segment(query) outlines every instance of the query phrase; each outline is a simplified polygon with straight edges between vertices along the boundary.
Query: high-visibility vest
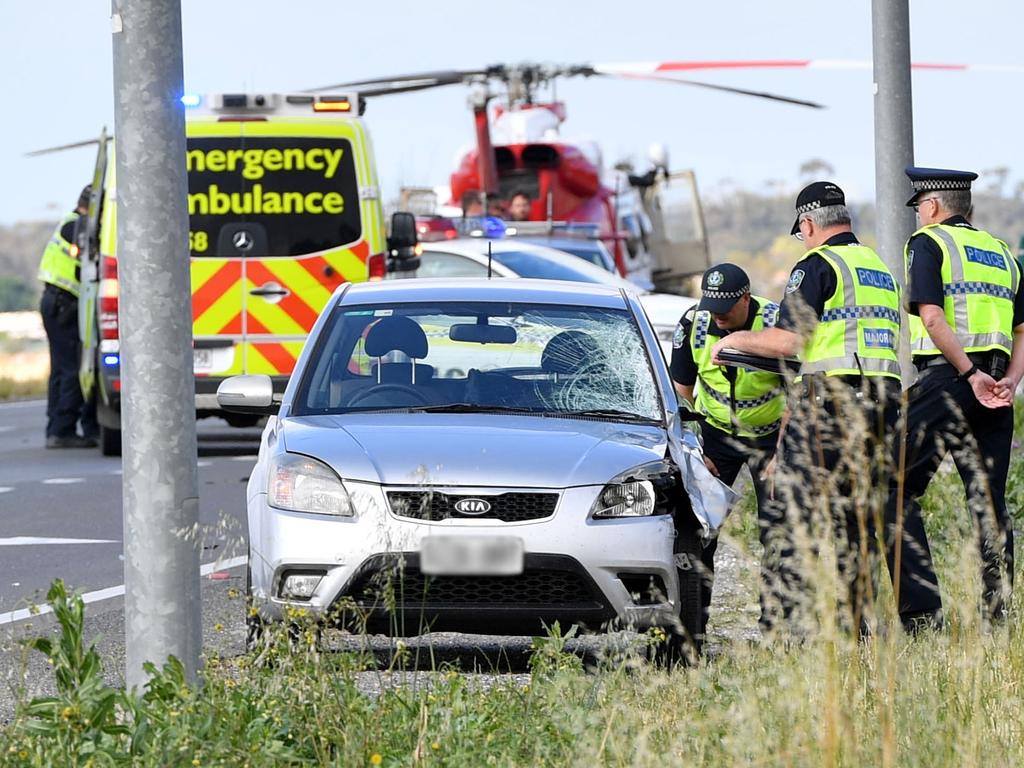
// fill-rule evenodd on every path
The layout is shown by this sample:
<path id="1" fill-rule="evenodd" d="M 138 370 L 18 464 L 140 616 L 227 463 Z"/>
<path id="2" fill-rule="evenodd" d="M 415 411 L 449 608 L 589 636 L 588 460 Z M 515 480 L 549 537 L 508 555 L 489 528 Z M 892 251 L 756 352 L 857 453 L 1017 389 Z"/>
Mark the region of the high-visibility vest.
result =
<path id="1" fill-rule="evenodd" d="M 1020 268 L 1012 256 L 1007 245 L 986 232 L 969 228 L 938 224 L 933 224 L 920 228 L 914 235 L 923 234 L 937 243 L 942 254 L 941 274 L 944 294 L 943 305 L 945 317 L 965 352 L 1000 350 L 1009 355 L 1012 349 L 1012 339 L 1014 304 L 1020 278 Z M 911 316 L 910 327 L 911 352 L 914 357 L 940 355 L 940 351 L 932 341 L 919 317 Z M 909 250 L 906 255 L 909 274 Z"/>
<path id="2" fill-rule="evenodd" d="M 836 290 L 825 302 L 820 316 L 802 354 L 801 377 L 808 374 L 882 376 L 900 378 L 897 348 L 900 332 L 900 299 L 899 288 L 891 273 L 879 256 L 869 247 L 858 245 L 822 246 L 810 252 L 820 254 L 836 275 Z"/>
<path id="3" fill-rule="evenodd" d="M 61 288 L 78 297 L 80 283 L 78 273 L 79 261 L 72 253 L 72 244 L 62 237 L 61 230 L 65 225 L 78 219 L 79 213 L 71 212 L 65 216 L 57 226 L 48 243 L 42 257 L 38 272 L 38 279 Z"/>
<path id="4" fill-rule="evenodd" d="M 777 374 L 726 367 L 714 364 L 711 357 L 712 344 L 708 337 L 713 320 L 710 311 L 698 311 L 694 317 L 689 342 L 698 373 L 694 394 L 696 410 L 704 414 L 712 426 L 739 436 L 754 437 L 766 435 L 779 429 L 786 402 L 781 379 Z M 756 331 L 776 325 L 780 306 L 761 297 L 751 296 L 761 306 L 750 329 Z M 727 372 L 734 375 L 732 382 L 726 377 Z"/>

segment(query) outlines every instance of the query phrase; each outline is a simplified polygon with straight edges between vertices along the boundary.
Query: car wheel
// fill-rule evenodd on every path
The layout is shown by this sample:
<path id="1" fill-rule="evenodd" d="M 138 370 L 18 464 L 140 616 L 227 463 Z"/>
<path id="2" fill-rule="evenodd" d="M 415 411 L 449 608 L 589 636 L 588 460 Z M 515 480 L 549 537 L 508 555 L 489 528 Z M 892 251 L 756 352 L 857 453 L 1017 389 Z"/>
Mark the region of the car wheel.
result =
<path id="1" fill-rule="evenodd" d="M 679 586 L 677 623 L 665 628 L 668 637 L 656 648 L 655 659 L 659 666 L 694 665 L 702 652 L 703 636 L 702 622 L 703 612 L 701 593 L 702 585 L 701 562 L 701 542 L 695 528 L 677 528 L 674 550 Z"/>
<path id="2" fill-rule="evenodd" d="M 246 651 L 251 653 L 258 649 L 261 643 L 264 631 L 265 623 L 261 616 L 253 610 L 254 606 L 252 591 L 252 583 L 251 566 L 247 565 L 246 572 Z"/>
<path id="3" fill-rule="evenodd" d="M 121 456 L 122 452 L 122 447 L 121 430 L 106 427 L 101 424 L 99 428 L 99 440 L 101 451 L 103 456 Z"/>
<path id="4" fill-rule="evenodd" d="M 248 428 L 255 427 L 263 417 L 258 415 L 234 414 L 225 413 L 221 415 L 228 425 L 234 428 Z"/>

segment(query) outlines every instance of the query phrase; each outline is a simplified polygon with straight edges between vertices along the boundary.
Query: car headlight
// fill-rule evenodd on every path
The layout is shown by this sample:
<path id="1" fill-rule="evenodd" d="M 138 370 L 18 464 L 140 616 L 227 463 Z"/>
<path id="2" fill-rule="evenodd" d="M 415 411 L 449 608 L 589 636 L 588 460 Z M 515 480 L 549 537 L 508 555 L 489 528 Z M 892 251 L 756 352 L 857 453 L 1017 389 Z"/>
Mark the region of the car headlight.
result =
<path id="1" fill-rule="evenodd" d="M 605 486 L 592 508 L 592 515 L 596 518 L 609 518 L 649 516 L 654 513 L 655 505 L 654 490 L 652 484 L 647 480 L 621 483 L 611 483 Z"/>
<path id="2" fill-rule="evenodd" d="M 336 473 L 325 464 L 309 457 L 288 453 L 277 456 L 270 467 L 268 486 L 268 501 L 271 506 L 282 510 L 340 516 L 350 516 L 354 514 L 350 497 Z"/>
<path id="3" fill-rule="evenodd" d="M 678 470 L 669 461 L 656 461 L 627 471 L 612 479 L 602 490 L 591 509 L 591 517 L 600 519 L 651 516 L 671 513 L 673 498 L 677 493 Z"/>

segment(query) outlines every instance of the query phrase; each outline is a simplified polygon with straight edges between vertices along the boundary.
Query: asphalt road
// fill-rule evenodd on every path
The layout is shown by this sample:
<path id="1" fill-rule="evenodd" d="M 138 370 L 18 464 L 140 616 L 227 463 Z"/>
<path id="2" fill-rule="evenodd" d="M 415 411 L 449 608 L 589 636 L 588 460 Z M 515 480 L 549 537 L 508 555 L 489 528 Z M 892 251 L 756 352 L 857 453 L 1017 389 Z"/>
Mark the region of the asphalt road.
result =
<path id="1" fill-rule="evenodd" d="M 8 613 L 42 601 L 53 578 L 62 577 L 70 587 L 88 593 L 123 585 L 121 482 L 121 459 L 102 456 L 98 449 L 44 449 L 45 402 L 32 401 L 0 404 L 0 624 Z M 258 448 L 260 429 L 235 429 L 216 419 L 198 421 L 200 518 L 203 545 L 202 562 L 223 561 L 246 554 L 244 488 Z"/>

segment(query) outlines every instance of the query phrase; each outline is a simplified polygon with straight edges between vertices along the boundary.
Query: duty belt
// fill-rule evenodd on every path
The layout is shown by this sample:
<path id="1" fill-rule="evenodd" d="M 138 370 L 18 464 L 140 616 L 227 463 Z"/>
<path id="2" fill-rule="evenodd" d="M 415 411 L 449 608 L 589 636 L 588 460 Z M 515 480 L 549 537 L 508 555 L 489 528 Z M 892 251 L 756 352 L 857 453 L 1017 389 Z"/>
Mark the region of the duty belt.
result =
<path id="1" fill-rule="evenodd" d="M 990 352 L 975 352 L 967 353 L 968 359 L 981 370 L 998 379 L 1005 373 L 1008 363 L 1008 359 L 1005 353 L 1001 351 L 992 351 Z M 942 354 L 926 356 L 919 356 L 912 361 L 919 372 L 931 368 L 945 365 L 952 367 L 952 365 Z"/>

